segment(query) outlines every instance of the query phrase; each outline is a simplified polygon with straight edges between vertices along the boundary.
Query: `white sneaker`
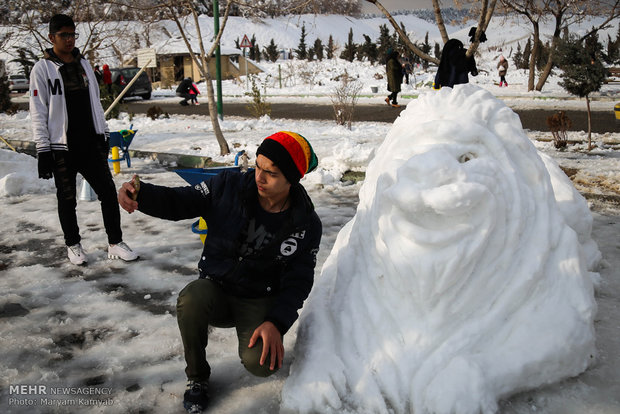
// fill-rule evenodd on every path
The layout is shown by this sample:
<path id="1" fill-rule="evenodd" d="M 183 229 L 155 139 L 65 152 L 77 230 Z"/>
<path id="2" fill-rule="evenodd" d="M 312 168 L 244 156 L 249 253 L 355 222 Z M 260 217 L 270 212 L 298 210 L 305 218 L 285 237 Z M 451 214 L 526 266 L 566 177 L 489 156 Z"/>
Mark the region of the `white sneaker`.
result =
<path id="1" fill-rule="evenodd" d="M 139 255 L 134 252 L 126 243 L 122 242 L 113 245 L 109 245 L 108 250 L 108 258 L 113 259 L 121 259 L 125 261 L 133 261 L 139 258 Z"/>
<path id="2" fill-rule="evenodd" d="M 71 262 L 76 265 L 81 265 L 87 263 L 87 258 L 85 253 L 80 243 L 67 247 L 68 257 Z"/>

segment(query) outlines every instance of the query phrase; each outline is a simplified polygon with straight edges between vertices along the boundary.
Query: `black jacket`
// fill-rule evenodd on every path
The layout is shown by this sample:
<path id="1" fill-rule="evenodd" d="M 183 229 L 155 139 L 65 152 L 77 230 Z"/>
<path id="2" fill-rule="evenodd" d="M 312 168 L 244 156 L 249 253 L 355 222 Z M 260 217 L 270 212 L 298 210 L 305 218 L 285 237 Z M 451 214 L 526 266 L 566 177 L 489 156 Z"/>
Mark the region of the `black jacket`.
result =
<path id="1" fill-rule="evenodd" d="M 257 205 L 257 190 L 254 178 L 254 171 L 244 173 L 226 172 L 210 178 L 195 186 L 171 188 L 142 183 L 137 199 L 140 211 L 153 216 L 171 220 L 187 219 L 202 216 L 207 223 L 208 231 L 199 265 L 200 277 L 210 279 L 220 284 L 228 294 L 244 297 L 256 297 L 277 296 L 275 303 L 265 319 L 273 322 L 283 335 L 298 317 L 297 312 L 309 294 L 313 283 L 314 269 L 322 231 L 322 225 L 304 188 L 299 184 L 291 186 L 291 203 L 289 219 L 282 223 L 282 227 L 272 242 L 258 251 L 244 257 L 240 253 L 246 229 Z"/>
<path id="2" fill-rule="evenodd" d="M 387 89 L 391 92 L 400 92 L 403 76 L 402 66 L 398 58 L 399 55 L 398 52 L 394 51 L 388 57 L 386 64 L 386 71 L 388 84 Z"/>
<path id="3" fill-rule="evenodd" d="M 444 46 L 435 80 L 435 88 L 438 89 L 443 86 L 452 87 L 457 84 L 461 84 L 468 83 L 468 72 L 477 77 L 478 73 L 475 60 L 473 56 L 469 57 L 466 56 L 466 51 L 461 41 L 457 39 L 450 39 Z"/>

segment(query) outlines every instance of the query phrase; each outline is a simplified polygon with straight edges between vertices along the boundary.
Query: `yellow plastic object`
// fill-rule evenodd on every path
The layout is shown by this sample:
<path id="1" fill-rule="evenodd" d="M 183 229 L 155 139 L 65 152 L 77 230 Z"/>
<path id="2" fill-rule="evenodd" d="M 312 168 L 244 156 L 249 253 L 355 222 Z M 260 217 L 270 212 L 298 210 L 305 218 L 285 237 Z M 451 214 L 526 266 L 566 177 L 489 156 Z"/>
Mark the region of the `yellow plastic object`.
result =
<path id="1" fill-rule="evenodd" d="M 620 120 L 620 103 L 616 104 L 614 109 L 615 111 L 615 116 L 617 120 Z"/>
<path id="2" fill-rule="evenodd" d="M 199 221 L 198 230 L 206 230 L 207 228 L 207 224 L 205 220 L 201 217 L 200 217 Z M 205 241 L 207 234 L 199 234 L 200 238 L 203 244 L 205 243 Z"/>
<path id="3" fill-rule="evenodd" d="M 115 146 L 111 148 L 112 158 L 112 159 L 117 160 L 119 160 L 120 155 L 119 152 L 119 147 Z M 121 173 L 120 172 L 120 161 L 114 161 L 112 164 L 113 164 L 113 170 L 115 174 Z"/>

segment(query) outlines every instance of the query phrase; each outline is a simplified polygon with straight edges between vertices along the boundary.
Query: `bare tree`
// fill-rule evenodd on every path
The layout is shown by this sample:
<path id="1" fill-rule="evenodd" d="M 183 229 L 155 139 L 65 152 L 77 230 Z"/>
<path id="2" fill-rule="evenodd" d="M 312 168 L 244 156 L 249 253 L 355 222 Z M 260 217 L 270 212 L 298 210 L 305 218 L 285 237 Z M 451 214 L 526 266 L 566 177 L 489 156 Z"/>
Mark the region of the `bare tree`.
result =
<path id="1" fill-rule="evenodd" d="M 121 49 L 120 42 L 126 37 L 125 33 L 128 25 L 117 21 L 118 15 L 110 5 L 104 3 L 100 0 L 80 0 L 71 2 L 52 0 L 11 0 L 12 15 L 8 24 L 13 30 L 14 40 L 19 43 L 29 45 L 30 49 L 42 52 L 51 46 L 48 37 L 48 28 L 47 23 L 53 14 L 62 13 L 72 16 L 77 25 L 81 36 L 79 41 L 81 52 L 92 61 L 96 60 L 99 51 L 108 47 L 116 46 Z"/>
<path id="2" fill-rule="evenodd" d="M 216 103 L 214 93 L 213 80 L 209 71 L 209 62 L 212 58 L 224 31 L 233 1 L 229 1 L 226 6 L 221 24 L 218 32 L 208 52 L 205 48 L 198 17 L 198 12 L 195 3 L 190 0 L 176 1 L 166 1 L 163 5 L 167 17 L 175 22 L 193 61 L 196 65 L 207 86 L 207 93 L 209 113 L 214 133 L 220 147 L 220 155 L 225 155 L 231 153 L 228 144 L 221 130 L 217 114 Z M 198 42 L 200 52 L 198 55 L 192 48 L 187 27 L 187 21 L 190 15 L 196 32 L 196 37 L 191 39 Z"/>
<path id="3" fill-rule="evenodd" d="M 400 26 L 394 19 L 391 15 L 379 1 L 375 0 L 365 0 L 370 3 L 374 4 L 386 17 L 399 35 L 404 44 L 408 47 L 410 51 L 418 56 L 422 59 L 429 62 L 439 65 L 439 59 L 436 58 L 425 53 L 414 44 Z"/>
<path id="4" fill-rule="evenodd" d="M 481 35 L 487 28 L 493 14 L 497 0 L 480 0 L 480 9 L 478 23 L 474 39 L 471 43 L 466 53 L 468 57 L 472 56 L 476 51 L 479 45 Z M 410 51 L 426 61 L 439 65 L 440 60 L 425 53 L 412 43 L 406 34 L 382 4 L 377 0 L 365 0 L 370 3 L 374 4 L 386 17 L 399 35 L 401 39 L 410 50 Z M 432 0 L 437 26 L 445 45 L 449 38 L 442 15 L 439 0 Z"/>
<path id="5" fill-rule="evenodd" d="M 528 91 L 536 90 L 541 91 L 552 70 L 554 63 L 554 53 L 559 42 L 562 31 L 570 26 L 583 20 L 586 16 L 599 13 L 604 11 L 607 18 L 603 23 L 592 29 L 590 33 L 600 30 L 605 27 L 613 20 L 620 16 L 620 0 L 500 0 L 504 8 L 526 18 L 532 25 L 533 47 L 529 62 Z M 540 24 L 550 18 L 554 18 L 554 30 L 551 40 L 551 52 L 535 86 L 536 62 L 540 54 Z"/>

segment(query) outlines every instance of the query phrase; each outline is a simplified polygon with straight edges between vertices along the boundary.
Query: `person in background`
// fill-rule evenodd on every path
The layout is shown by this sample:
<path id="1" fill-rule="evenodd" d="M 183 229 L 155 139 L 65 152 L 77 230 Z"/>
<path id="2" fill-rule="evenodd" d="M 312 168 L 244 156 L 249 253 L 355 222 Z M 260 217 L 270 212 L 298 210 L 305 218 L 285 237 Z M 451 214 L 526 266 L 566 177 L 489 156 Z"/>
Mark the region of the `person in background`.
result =
<path id="1" fill-rule="evenodd" d="M 399 52 L 390 48 L 387 51 L 386 71 L 387 79 L 387 90 L 392 93 L 385 99 L 386 103 L 394 107 L 399 107 L 397 100 L 397 94 L 401 91 L 401 87 L 403 76 L 402 66 L 399 60 Z"/>
<path id="2" fill-rule="evenodd" d="M 189 91 L 190 96 L 190 100 L 193 105 L 199 105 L 199 103 L 197 100 L 198 94 L 200 94 L 200 92 L 196 84 L 192 82 L 192 86 Z"/>
<path id="3" fill-rule="evenodd" d="M 97 81 L 98 84 L 101 84 L 103 79 L 103 75 L 99 67 L 99 65 L 95 65 L 94 70 L 94 71 Z"/>
<path id="4" fill-rule="evenodd" d="M 238 340 L 238 353 L 244 367 L 255 376 L 267 377 L 281 369 L 284 356 L 283 337 L 298 317 L 298 312 L 311 290 L 322 230 L 322 224 L 306 191 L 299 180 L 317 166 L 318 160 L 308 141 L 296 132 L 282 131 L 265 138 L 257 150 L 256 169 L 245 172 L 225 171 L 194 186 L 171 188 L 142 182 L 138 191 L 131 182 L 124 183 L 117 197 L 122 208 L 131 213 L 137 210 L 149 215 L 170 220 L 203 217 L 209 227 L 198 267 L 200 276 L 180 291 L 177 303 L 177 318 L 184 348 L 188 383 L 183 406 L 190 412 L 201 412 L 209 404 L 208 383 L 212 372 L 204 351 L 207 346 L 210 326 L 236 328 Z M 137 193 L 136 202 L 131 196 Z"/>
<path id="5" fill-rule="evenodd" d="M 500 58 L 497 67 L 499 72 L 500 80 L 499 86 L 501 87 L 504 86 L 508 86 L 505 76 L 506 76 L 508 67 L 509 66 L 508 62 L 503 55 L 500 55 Z"/>
<path id="6" fill-rule="evenodd" d="M 183 98 L 183 100 L 179 102 L 183 107 L 189 105 L 188 101 L 192 98 L 190 92 L 193 88 L 193 82 L 191 77 L 187 77 L 181 81 L 176 90 L 176 95 Z M 197 87 L 196 90 L 197 92 Z"/>
<path id="7" fill-rule="evenodd" d="M 478 72 L 475 60 L 473 56 L 467 57 L 465 48 L 460 40 L 456 39 L 450 39 L 444 46 L 442 52 L 440 62 L 435 79 L 434 85 L 434 89 L 439 89 L 444 86 L 451 87 L 457 84 L 469 83 L 468 72 L 473 76 L 477 76 Z"/>
<path id="8" fill-rule="evenodd" d="M 104 225 L 108 240 L 108 257 L 132 261 L 139 257 L 123 242 L 119 207 L 116 200 L 116 188 L 107 162 L 109 132 L 100 101 L 99 87 L 93 69 L 75 46 L 77 35 L 72 17 L 58 13 L 52 17 L 49 23 L 49 39 L 54 47 L 45 51 L 44 57 L 35 64 L 31 72 L 30 87 L 30 111 L 32 128 L 37 151 L 39 177 L 45 179 L 54 178 L 58 203 L 58 213 L 70 262 L 79 265 L 87 263 L 87 257 L 82 247 L 76 212 L 76 176 L 78 172 L 88 181 L 100 200 Z"/>
<path id="9" fill-rule="evenodd" d="M 105 86 L 109 94 L 112 94 L 112 75 L 109 66 L 105 63 L 102 68 L 103 70 L 102 75 L 102 79 Z"/>
<path id="10" fill-rule="evenodd" d="M 405 84 L 409 85 L 409 80 L 410 74 L 414 73 L 413 72 L 413 66 L 411 62 L 411 59 L 405 54 L 404 53 L 401 60 L 402 64 L 402 68 Z"/>

